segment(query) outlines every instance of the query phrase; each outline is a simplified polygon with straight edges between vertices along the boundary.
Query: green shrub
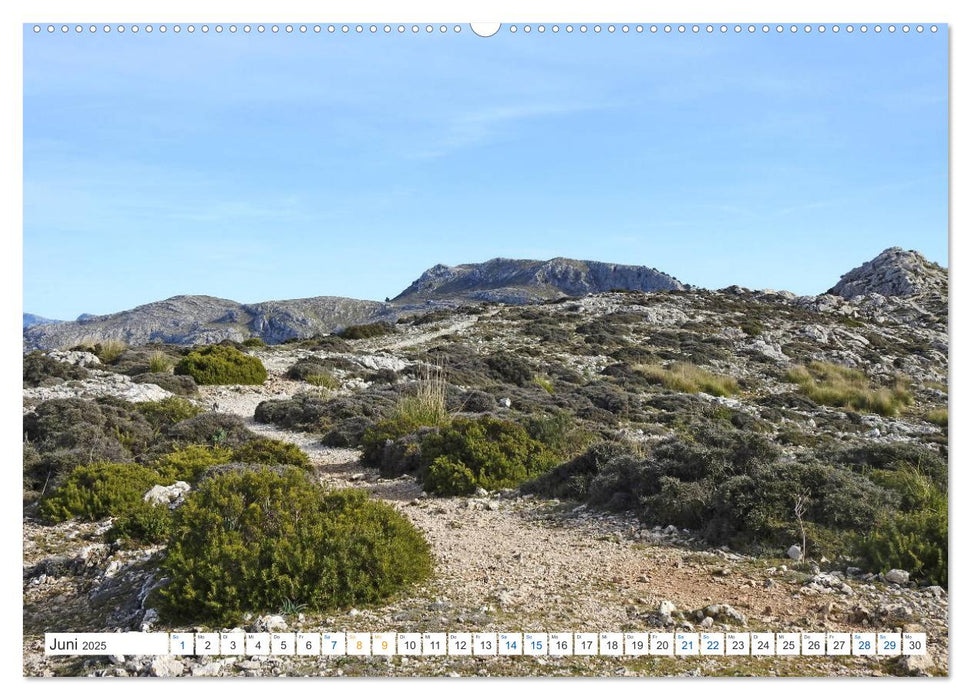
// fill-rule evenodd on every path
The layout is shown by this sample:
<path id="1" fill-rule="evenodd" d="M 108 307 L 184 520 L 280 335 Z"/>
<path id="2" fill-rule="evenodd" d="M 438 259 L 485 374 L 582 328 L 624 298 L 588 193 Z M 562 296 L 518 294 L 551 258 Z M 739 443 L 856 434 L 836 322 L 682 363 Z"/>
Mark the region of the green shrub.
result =
<path id="1" fill-rule="evenodd" d="M 257 337 L 246 338 L 242 343 L 242 345 L 247 348 L 265 348 L 266 344 L 261 338 Z"/>
<path id="2" fill-rule="evenodd" d="M 231 347 L 219 345 L 213 345 L 194 350 L 180 360 L 175 369 L 176 374 L 192 376 L 196 383 L 202 385 L 216 385 L 239 384 L 257 385 L 263 383 L 267 377 L 266 369 L 258 358 L 247 355 Z"/>
<path id="3" fill-rule="evenodd" d="M 258 438 L 247 443 L 236 449 L 232 455 L 232 461 L 270 466 L 283 465 L 290 465 L 306 469 L 311 467 L 308 455 L 295 445 L 275 439 L 265 438 Z"/>
<path id="4" fill-rule="evenodd" d="M 661 385 L 670 390 L 687 393 L 694 393 L 703 392 L 711 395 L 724 397 L 737 393 L 739 389 L 737 381 L 731 377 L 710 372 L 693 364 L 681 362 L 676 362 L 666 367 L 655 365 L 637 365 L 634 369 L 642 375 L 648 382 Z"/>
<path id="5" fill-rule="evenodd" d="M 581 453 L 596 438 L 593 434 L 578 427 L 572 416 L 566 411 L 559 411 L 555 413 L 530 416 L 523 421 L 523 425 L 530 437 L 545 445 L 563 459 L 570 459 Z"/>
<path id="6" fill-rule="evenodd" d="M 897 471 L 877 473 L 876 478 L 901 496 L 900 511 L 883 512 L 871 531 L 861 538 L 858 551 L 863 564 L 871 570 L 886 571 L 893 568 L 903 569 L 930 584 L 948 586 L 948 528 L 947 493 L 930 476 L 915 467 Z"/>
<path id="7" fill-rule="evenodd" d="M 86 379 L 90 373 L 82 367 L 55 360 L 43 352 L 35 351 L 23 357 L 23 386 L 28 387 L 48 386 L 57 383 L 61 380 L 77 380 Z"/>
<path id="8" fill-rule="evenodd" d="M 393 325 L 383 322 L 373 323 L 348 326 L 337 334 L 340 337 L 347 340 L 352 340 L 365 339 L 383 336 L 395 332 Z"/>
<path id="9" fill-rule="evenodd" d="M 365 429 L 361 440 L 362 450 L 361 463 L 366 466 L 384 470 L 383 459 L 385 446 L 388 441 L 393 441 L 418 431 L 423 426 L 406 416 L 396 416 L 376 423 Z"/>
<path id="10" fill-rule="evenodd" d="M 135 464 L 102 463 L 80 466 L 73 470 L 56 490 L 41 502 L 41 514 L 50 521 L 58 522 L 77 517 L 86 520 L 96 520 L 106 517 L 118 515 L 137 506 L 146 492 L 160 480 L 160 475 L 150 468 Z"/>
<path id="11" fill-rule="evenodd" d="M 524 386 L 532 380 L 534 373 L 532 367 L 529 362 L 514 354 L 505 352 L 501 352 L 486 358 L 486 364 L 491 371 L 492 375 L 500 380 L 520 386 Z"/>
<path id="12" fill-rule="evenodd" d="M 761 321 L 757 319 L 753 319 L 743 322 L 740 326 L 741 330 L 748 336 L 760 336 L 764 331 L 764 327 Z"/>
<path id="13" fill-rule="evenodd" d="M 865 411 L 887 416 L 896 416 L 902 408 L 911 404 L 912 400 L 907 381 L 898 377 L 890 387 L 877 387 L 860 371 L 829 363 L 815 361 L 806 366 L 796 366 L 787 371 L 786 380 L 798 385 L 803 393 L 817 404 L 860 411 Z"/>
<path id="14" fill-rule="evenodd" d="M 457 418 L 448 426 L 426 436 L 421 442 L 421 459 L 424 466 L 428 467 L 440 457 L 446 457 L 451 465 L 460 464 L 472 474 L 475 486 L 490 490 L 517 486 L 528 478 L 535 477 L 549 469 L 556 461 L 555 455 L 541 443 L 531 438 L 521 426 L 512 422 L 484 416 L 475 419 Z M 425 490 L 434 494 L 439 483 L 430 479 L 427 470 L 423 478 Z"/>
<path id="15" fill-rule="evenodd" d="M 143 501 L 122 512 L 115 520 L 111 527 L 105 534 L 105 541 L 110 542 L 120 540 L 128 544 L 140 545 L 145 544 L 161 544 L 166 542 L 171 535 L 173 520 L 172 510 L 163 505 L 154 505 Z"/>
<path id="16" fill-rule="evenodd" d="M 166 483 L 172 483 L 176 481 L 197 482 L 208 468 L 233 461 L 234 455 L 233 450 L 217 445 L 189 445 L 160 456 L 152 465 L 163 477 Z"/>
<path id="17" fill-rule="evenodd" d="M 169 620 L 185 623 L 234 624 L 246 613 L 276 612 L 288 601 L 314 611 L 379 602 L 403 587 L 428 577 L 432 563 L 429 547 L 419 531 L 390 505 L 370 499 L 358 489 L 325 493 L 300 471 L 290 468 L 279 474 L 265 469 L 260 471 L 235 471 L 212 477 L 187 496 L 185 504 L 176 511 L 176 521 L 161 572 L 170 579 L 157 595 L 159 611 Z"/>
<path id="18" fill-rule="evenodd" d="M 203 412 L 203 409 L 183 398 L 177 397 L 168 397 L 159 401 L 135 403 L 137 410 L 157 429 L 167 427 L 179 422 L 196 416 Z"/>
<path id="19" fill-rule="evenodd" d="M 429 492 L 441 496 L 455 496 L 470 495 L 476 492 L 477 480 L 472 471 L 461 462 L 443 456 L 435 459 L 428 468 L 424 481 L 424 488 Z"/>

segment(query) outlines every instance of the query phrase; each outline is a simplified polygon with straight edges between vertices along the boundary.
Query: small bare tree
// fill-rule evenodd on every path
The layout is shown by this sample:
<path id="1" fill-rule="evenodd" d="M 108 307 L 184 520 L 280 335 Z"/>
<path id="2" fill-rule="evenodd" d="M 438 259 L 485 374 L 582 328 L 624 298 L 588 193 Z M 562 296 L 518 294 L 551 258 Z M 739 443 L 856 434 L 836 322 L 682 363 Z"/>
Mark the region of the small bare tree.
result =
<path id="1" fill-rule="evenodd" d="M 809 491 L 805 490 L 797 498 L 795 503 L 794 512 L 800 529 L 802 544 L 800 555 L 800 560 L 804 560 L 806 555 L 806 532 L 803 518 L 809 503 Z"/>

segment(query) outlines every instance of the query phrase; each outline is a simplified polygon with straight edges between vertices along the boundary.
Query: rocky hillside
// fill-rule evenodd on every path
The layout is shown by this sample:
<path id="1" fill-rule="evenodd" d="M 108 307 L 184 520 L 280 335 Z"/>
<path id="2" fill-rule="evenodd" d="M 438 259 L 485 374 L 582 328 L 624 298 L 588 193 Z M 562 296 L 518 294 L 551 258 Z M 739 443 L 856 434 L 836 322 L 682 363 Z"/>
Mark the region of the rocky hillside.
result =
<path id="1" fill-rule="evenodd" d="M 183 345 L 216 343 L 226 339 L 240 341 L 250 337 L 258 337 L 269 343 L 278 343 L 290 338 L 330 333 L 352 323 L 381 319 L 394 314 L 395 310 L 383 303 L 339 297 L 323 297 L 244 304 L 230 300 L 207 296 L 178 296 L 144 305 L 131 310 L 100 316 L 87 315 L 73 322 L 24 328 L 24 350 L 67 348 L 84 342 L 111 339 L 134 345 L 156 342 Z"/>
<path id="2" fill-rule="evenodd" d="M 470 302 L 524 304 L 623 290 L 639 292 L 673 292 L 692 289 L 671 276 L 652 268 L 557 258 L 547 261 L 517 260 L 497 258 L 484 263 L 433 267 L 389 303 L 338 297 L 318 297 L 247 304 L 209 296 L 180 296 L 103 316 L 82 315 L 74 322 L 27 326 L 29 314 L 24 314 L 24 350 L 65 348 L 112 338 L 134 346 L 152 342 L 191 345 L 257 337 L 269 344 L 332 333 L 349 325 L 381 321 L 393 322 L 420 310 L 451 309 Z M 909 319 L 922 325 L 945 329 L 947 317 L 947 270 L 927 260 L 918 253 L 891 247 L 869 262 L 847 273 L 826 295 L 811 297 L 813 305 L 832 305 L 836 298 L 858 299 L 858 305 L 880 312 L 892 308 L 898 319 Z"/>
<path id="3" fill-rule="evenodd" d="M 396 298 L 396 302 L 406 301 L 456 299 L 491 301 L 506 303 L 527 303 L 567 296 L 580 296 L 619 289 L 635 291 L 679 290 L 685 288 L 677 279 L 653 268 L 560 258 L 542 261 L 496 258 L 483 263 L 454 266 L 438 265 L 431 268 Z"/>

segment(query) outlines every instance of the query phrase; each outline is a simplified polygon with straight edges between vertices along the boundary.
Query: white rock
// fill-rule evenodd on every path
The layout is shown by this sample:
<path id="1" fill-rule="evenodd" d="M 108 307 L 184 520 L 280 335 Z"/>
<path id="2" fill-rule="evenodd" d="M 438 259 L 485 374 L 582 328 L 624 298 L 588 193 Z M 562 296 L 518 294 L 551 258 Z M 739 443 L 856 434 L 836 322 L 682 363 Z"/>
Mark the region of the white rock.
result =
<path id="1" fill-rule="evenodd" d="M 677 609 L 675 605 L 670 601 L 665 600 L 660 603 L 658 609 L 658 613 L 663 616 L 668 616 L 673 614 Z"/>
<path id="2" fill-rule="evenodd" d="M 905 586 L 909 581 L 909 572 L 899 569 L 890 569 L 885 575 L 887 582 Z"/>
<path id="3" fill-rule="evenodd" d="M 97 356 L 92 353 L 84 351 L 65 351 L 55 350 L 48 353 L 50 358 L 58 361 L 77 366 L 86 367 L 101 365 L 101 361 Z"/>
<path id="4" fill-rule="evenodd" d="M 267 615 L 258 617 L 254 625 L 257 632 L 285 632 L 288 627 L 284 617 L 277 615 Z"/>
<path id="5" fill-rule="evenodd" d="M 172 656 L 156 656 L 152 661 L 150 667 L 151 676 L 162 677 L 173 677 L 182 676 L 184 672 L 184 664 L 179 658 Z"/>
<path id="6" fill-rule="evenodd" d="M 789 548 L 787 552 L 787 556 L 791 559 L 796 560 L 802 560 L 802 550 L 800 546 L 794 544 Z"/>
<path id="7" fill-rule="evenodd" d="M 182 481 L 178 481 L 174 484 L 169 486 L 155 485 L 142 497 L 144 501 L 153 505 L 160 505 L 175 506 L 180 504 L 184 499 L 184 495 L 192 489 L 188 483 Z"/>

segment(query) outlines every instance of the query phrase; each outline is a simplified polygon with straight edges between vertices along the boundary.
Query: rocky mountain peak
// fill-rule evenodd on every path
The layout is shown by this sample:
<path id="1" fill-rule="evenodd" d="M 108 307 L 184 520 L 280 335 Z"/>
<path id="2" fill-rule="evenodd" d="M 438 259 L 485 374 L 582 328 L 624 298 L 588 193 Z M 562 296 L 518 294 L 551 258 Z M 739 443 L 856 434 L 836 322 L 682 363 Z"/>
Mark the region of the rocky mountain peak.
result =
<path id="1" fill-rule="evenodd" d="M 843 275 L 835 286 L 828 290 L 829 294 L 837 295 L 847 299 L 873 293 L 885 296 L 908 297 L 930 294 L 947 295 L 948 270 L 930 261 L 916 251 L 893 247 L 885 250 L 876 257 Z"/>
<path id="2" fill-rule="evenodd" d="M 642 291 L 679 290 L 685 288 L 676 278 L 649 267 L 588 261 L 558 257 L 545 261 L 496 258 L 480 263 L 449 266 L 439 264 L 430 268 L 396 298 L 395 302 L 437 299 L 460 299 L 498 301 L 509 303 L 523 303 L 566 296 L 579 296 L 618 289 Z"/>

